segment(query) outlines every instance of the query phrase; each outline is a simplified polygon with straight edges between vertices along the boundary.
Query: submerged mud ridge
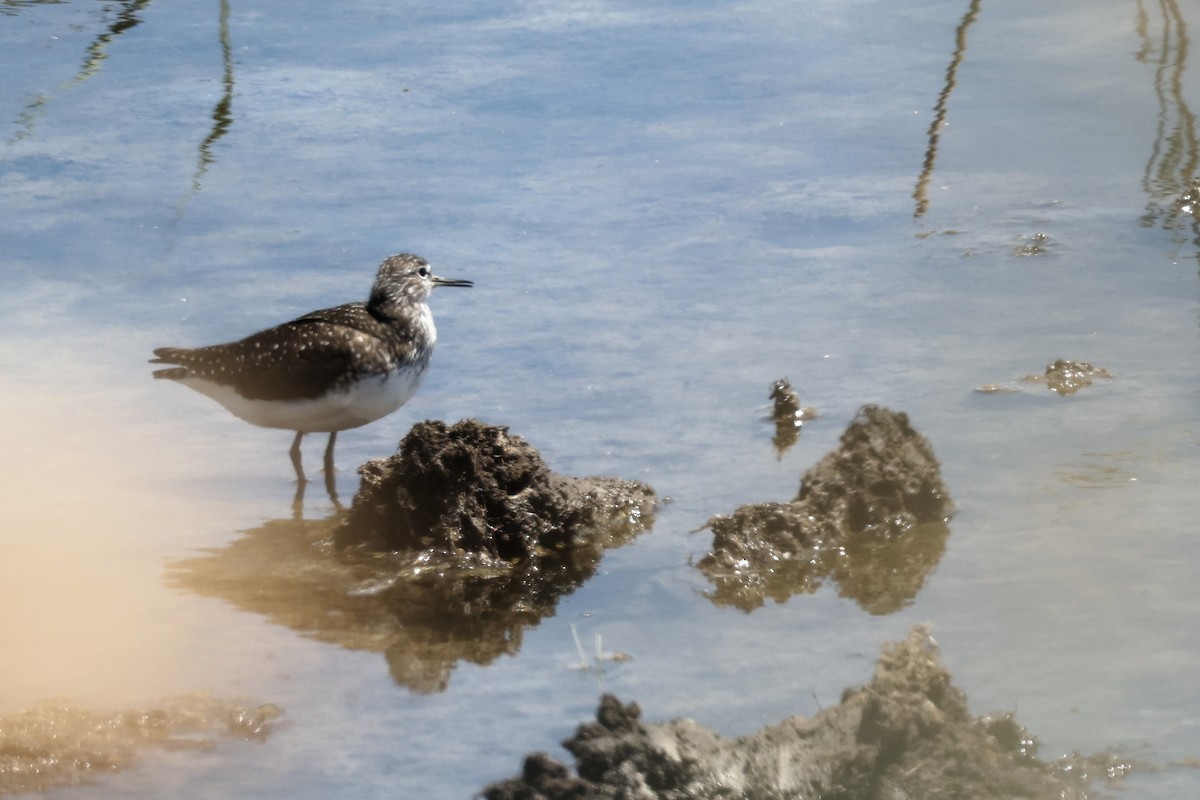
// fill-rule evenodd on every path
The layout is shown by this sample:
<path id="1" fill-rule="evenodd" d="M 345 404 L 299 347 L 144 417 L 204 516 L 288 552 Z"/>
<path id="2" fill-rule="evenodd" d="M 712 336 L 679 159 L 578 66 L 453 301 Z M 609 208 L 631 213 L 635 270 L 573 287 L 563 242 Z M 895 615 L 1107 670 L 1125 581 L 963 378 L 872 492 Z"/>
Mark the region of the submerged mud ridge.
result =
<path id="1" fill-rule="evenodd" d="M 851 597 L 872 614 L 890 613 L 911 602 L 944 550 L 952 504 L 940 475 L 940 467 L 928 441 L 912 428 L 906 415 L 875 406 L 864 406 L 843 434 L 839 448 L 827 455 L 804 475 L 797 497 L 790 501 L 741 506 L 730 515 L 714 517 L 706 525 L 713 533 L 713 548 L 697 565 L 715 587 L 709 596 L 716 602 L 749 611 L 762 605 L 769 598 L 781 602 L 794 595 L 815 592 L 827 577 L 837 582 L 841 595 Z"/>
<path id="2" fill-rule="evenodd" d="M 625 544 L 653 524 L 654 491 L 644 484 L 612 478 L 573 478 L 553 474 L 530 443 L 500 427 L 466 419 L 452 426 L 437 421 L 419 423 L 405 438 L 397 455 L 364 464 L 362 485 L 346 517 L 320 521 L 279 520 L 268 523 L 213 554 L 173 564 L 170 579 L 181 588 L 221 598 L 320 640 L 383 653 L 395 682 L 428 694 L 445 690 L 458 661 L 485 664 L 520 649 L 524 630 L 553 615 L 559 601 L 593 575 L 605 550 Z"/>
<path id="3" fill-rule="evenodd" d="M 1073 395 L 1085 388 L 1092 386 L 1095 379 L 1111 379 L 1115 377 L 1112 372 L 1104 368 L 1095 366 L 1087 362 L 1064 359 L 1058 359 L 1047 364 L 1043 374 L 1029 374 L 1020 378 L 1018 383 L 1029 384 L 1043 384 L 1051 391 L 1063 396 Z M 975 388 L 976 393 L 987 394 L 1015 393 L 1022 391 L 1018 386 L 1011 384 L 988 383 Z"/>
<path id="4" fill-rule="evenodd" d="M 131 766 L 144 752 L 155 749 L 184 750 L 206 750 L 226 739 L 265 740 L 281 712 L 274 704 L 249 707 L 233 700 L 213 698 L 203 693 L 163 701 L 151 709 L 104 714 L 72 707 L 46 705 L 15 713 L 0 715 L 0 795 L 43 791 L 54 786 L 74 786 Z"/>
<path id="5" fill-rule="evenodd" d="M 903 642 L 884 647 L 871 683 L 861 688 L 845 690 L 841 703 L 810 718 L 796 716 L 732 741 L 686 718 L 664 723 L 643 723 L 639 706 L 605 695 L 594 722 L 584 724 L 563 744 L 575 758 L 575 772 L 541 751 L 527 756 L 521 776 L 487 786 L 481 795 L 488 800 L 557 800 L 569 798 L 672 800 L 742 797 L 763 798 L 839 798 L 859 800 L 897 800 L 901 798 L 994 800 L 1085 798 L 1089 774 L 1123 775 L 1125 766 L 1108 757 L 1045 762 L 1037 756 L 1037 741 L 1009 716 L 971 717 L 965 696 L 938 660 L 937 647 L 925 629 L 917 626 Z"/>
<path id="6" fill-rule="evenodd" d="M 1074 394 L 1081 389 L 1092 385 L 1094 378 L 1109 379 L 1113 377 L 1109 371 L 1086 362 L 1061 359 L 1057 359 L 1046 366 L 1043 376 L 1026 376 L 1022 381 L 1038 383 L 1044 382 L 1050 390 L 1064 396 Z"/>

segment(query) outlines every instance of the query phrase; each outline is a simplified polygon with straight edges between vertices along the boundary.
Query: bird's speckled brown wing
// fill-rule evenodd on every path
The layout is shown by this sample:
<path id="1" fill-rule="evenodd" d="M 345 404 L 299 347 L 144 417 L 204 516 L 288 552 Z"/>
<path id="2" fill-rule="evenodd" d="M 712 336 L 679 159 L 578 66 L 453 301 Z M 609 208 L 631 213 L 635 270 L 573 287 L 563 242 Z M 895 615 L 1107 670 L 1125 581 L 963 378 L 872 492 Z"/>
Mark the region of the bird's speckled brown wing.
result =
<path id="1" fill-rule="evenodd" d="M 152 363 L 174 364 L 178 366 L 155 371 L 155 377 L 178 380 L 196 377 L 232 387 L 245 398 L 259 400 L 313 399 L 332 389 L 340 388 L 363 374 L 382 373 L 394 365 L 394 347 L 379 348 L 378 333 L 387 333 L 387 327 L 373 318 L 361 302 L 314 312 L 282 325 L 259 332 L 236 342 L 191 349 L 177 348 L 158 348 Z"/>

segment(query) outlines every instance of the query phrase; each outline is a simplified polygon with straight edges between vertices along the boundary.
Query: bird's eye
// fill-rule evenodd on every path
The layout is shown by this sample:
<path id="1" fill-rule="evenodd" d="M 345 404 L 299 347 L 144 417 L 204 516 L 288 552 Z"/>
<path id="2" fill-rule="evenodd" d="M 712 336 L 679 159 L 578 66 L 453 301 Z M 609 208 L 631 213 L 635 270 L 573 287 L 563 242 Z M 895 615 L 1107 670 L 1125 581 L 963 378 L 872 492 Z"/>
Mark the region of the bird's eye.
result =
<path id="1" fill-rule="evenodd" d="M 428 277 L 430 274 L 430 269 L 426 266 L 422 266 L 418 268 L 417 273 L 422 277 Z"/>

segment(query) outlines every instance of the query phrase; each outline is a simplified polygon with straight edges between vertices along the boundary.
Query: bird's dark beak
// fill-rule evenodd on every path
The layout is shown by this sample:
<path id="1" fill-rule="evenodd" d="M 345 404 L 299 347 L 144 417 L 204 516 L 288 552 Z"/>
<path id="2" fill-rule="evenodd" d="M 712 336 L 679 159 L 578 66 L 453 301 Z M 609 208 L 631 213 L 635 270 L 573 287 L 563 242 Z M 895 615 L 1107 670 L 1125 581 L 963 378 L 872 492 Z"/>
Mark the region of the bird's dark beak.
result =
<path id="1" fill-rule="evenodd" d="M 473 287 L 473 282 L 469 280 L 451 279 L 444 278 L 437 276 L 432 276 L 431 279 L 435 286 L 464 287 Z"/>

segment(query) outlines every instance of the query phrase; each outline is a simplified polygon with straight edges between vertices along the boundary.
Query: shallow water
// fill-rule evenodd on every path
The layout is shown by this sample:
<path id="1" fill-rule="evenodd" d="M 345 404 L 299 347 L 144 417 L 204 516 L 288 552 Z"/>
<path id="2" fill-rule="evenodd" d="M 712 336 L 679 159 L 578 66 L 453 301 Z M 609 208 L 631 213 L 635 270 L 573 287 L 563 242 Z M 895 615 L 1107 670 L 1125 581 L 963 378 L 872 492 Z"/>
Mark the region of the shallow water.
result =
<path id="1" fill-rule="evenodd" d="M 1043 740 L 1043 755 L 1118 747 L 1166 769 L 1126 779 L 1139 798 L 1195 794 L 1200 774 L 1170 763 L 1200 757 L 1200 611 L 1195 602 L 1200 439 L 1197 230 L 1173 204 L 1197 169 L 1197 75 L 1187 50 L 1200 18 L 1183 4 L 986 2 L 536 3 L 407 8 L 380 2 L 168 5 L 77 1 L 0 4 L 0 400 L 3 404 L 0 528 L 0 712 L 56 698 L 87 707 L 141 707 L 161 696 L 203 691 L 279 705 L 285 718 L 267 742 L 147 760 L 86 790 L 89 797 L 463 796 L 517 770 L 526 750 L 550 749 L 593 710 L 601 689 L 639 701 L 651 720 L 686 714 L 731 735 L 836 701 L 843 687 L 867 680 L 880 644 L 928 621 L 975 712 L 1006 708 Z M 394 682 L 380 652 L 316 639 L 273 618 L 179 588 L 170 566 L 292 518 L 290 434 L 250 428 L 197 394 L 149 380 L 151 348 L 225 341 L 314 308 L 364 297 L 379 259 L 396 250 L 424 254 L 444 276 L 474 279 L 476 289 L 434 295 L 441 343 L 419 395 L 394 417 L 339 437 L 339 493 L 352 497 L 357 463 L 390 453 L 414 419 L 476 416 L 529 438 L 556 471 L 644 479 L 669 498 L 650 533 L 606 555 L 596 576 L 523 635 L 512 655 L 453 667 L 443 691 L 419 693 Z M 707 551 L 703 522 L 740 504 L 792 498 L 802 472 L 832 447 L 859 405 L 873 401 L 905 412 L 933 444 L 957 508 L 944 556 L 911 607 L 873 617 L 831 587 L 747 614 L 711 605 L 691 560 Z M 781 459 L 772 448 L 767 393 L 784 375 L 821 414 Z M 1018 380 L 1058 357 L 1088 361 L 1115 374 L 1067 398 Z M 633 655 L 598 677 L 578 671 L 572 624 L 585 642 Z M 331 504 L 310 487 L 305 518 L 326 518 Z M 1013 384 L 1018 393 L 976 394 L 986 383 Z"/>

